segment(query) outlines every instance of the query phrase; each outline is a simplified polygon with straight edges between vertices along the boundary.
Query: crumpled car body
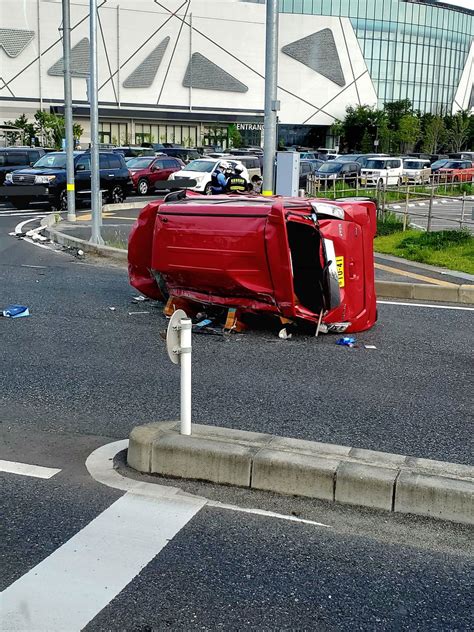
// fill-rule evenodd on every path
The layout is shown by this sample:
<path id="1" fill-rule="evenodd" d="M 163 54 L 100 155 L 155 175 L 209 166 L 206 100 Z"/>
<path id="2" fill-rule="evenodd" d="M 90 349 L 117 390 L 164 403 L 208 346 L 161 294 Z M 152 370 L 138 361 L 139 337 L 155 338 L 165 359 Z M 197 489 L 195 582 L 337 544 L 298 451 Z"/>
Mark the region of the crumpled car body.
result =
<path id="1" fill-rule="evenodd" d="M 184 198 L 152 202 L 142 210 L 131 232 L 129 240 L 129 275 L 132 286 L 150 298 L 164 300 L 170 295 L 204 306 L 236 308 L 243 312 L 272 314 L 295 322 L 306 321 L 335 332 L 356 332 L 370 328 L 376 322 L 376 302 L 374 278 L 373 244 L 376 228 L 376 205 L 368 200 L 335 201 L 297 198 L 249 196 L 201 196 L 188 192 Z"/>

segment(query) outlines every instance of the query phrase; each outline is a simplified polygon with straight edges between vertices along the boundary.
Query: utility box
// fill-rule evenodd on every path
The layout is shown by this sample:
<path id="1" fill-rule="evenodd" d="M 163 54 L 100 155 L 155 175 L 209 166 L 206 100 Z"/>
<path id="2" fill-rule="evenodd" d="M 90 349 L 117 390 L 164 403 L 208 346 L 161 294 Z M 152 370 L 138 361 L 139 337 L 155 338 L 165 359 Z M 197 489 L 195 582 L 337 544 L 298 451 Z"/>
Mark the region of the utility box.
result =
<path id="1" fill-rule="evenodd" d="M 277 195 L 292 197 L 297 197 L 299 188 L 300 166 L 300 154 L 297 152 L 288 152 L 282 151 L 276 153 L 276 185 L 275 190 Z"/>

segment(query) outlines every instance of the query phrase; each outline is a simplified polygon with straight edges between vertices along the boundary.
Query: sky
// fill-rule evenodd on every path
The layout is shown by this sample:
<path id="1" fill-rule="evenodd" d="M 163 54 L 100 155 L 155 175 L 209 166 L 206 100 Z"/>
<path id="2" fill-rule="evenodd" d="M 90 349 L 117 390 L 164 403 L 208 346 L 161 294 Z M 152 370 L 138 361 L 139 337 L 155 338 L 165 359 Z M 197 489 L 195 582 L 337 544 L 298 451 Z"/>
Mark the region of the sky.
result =
<path id="1" fill-rule="evenodd" d="M 440 0 L 443 2 L 447 4 L 449 4 L 457 6 L 474 10 L 474 0 Z"/>

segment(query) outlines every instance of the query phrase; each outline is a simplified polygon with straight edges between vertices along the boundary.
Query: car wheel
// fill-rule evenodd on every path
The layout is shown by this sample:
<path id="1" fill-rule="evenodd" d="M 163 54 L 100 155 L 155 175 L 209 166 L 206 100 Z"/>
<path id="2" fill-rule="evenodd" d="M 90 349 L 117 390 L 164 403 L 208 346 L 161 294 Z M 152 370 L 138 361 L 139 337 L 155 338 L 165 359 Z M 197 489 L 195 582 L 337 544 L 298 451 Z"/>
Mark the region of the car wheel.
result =
<path id="1" fill-rule="evenodd" d="M 401 187 L 403 183 L 403 182 L 402 178 L 398 178 L 397 184 L 399 188 L 400 187 Z"/>
<path id="2" fill-rule="evenodd" d="M 53 211 L 62 212 L 67 212 L 68 209 L 67 194 L 66 188 L 59 193 L 56 199 L 53 203 L 51 207 Z"/>
<path id="3" fill-rule="evenodd" d="M 138 183 L 137 188 L 137 192 L 141 195 L 147 195 L 147 194 L 149 190 L 149 185 L 147 180 L 145 179 L 141 179 Z"/>
<path id="4" fill-rule="evenodd" d="M 377 188 L 378 190 L 382 190 L 383 188 L 383 179 L 379 179 L 377 182 Z"/>
<path id="5" fill-rule="evenodd" d="M 10 203 L 14 206 L 15 209 L 21 210 L 25 209 L 29 207 L 29 202 L 28 198 L 27 198 L 19 197 L 21 198 L 16 198 L 10 199 Z"/>
<path id="6" fill-rule="evenodd" d="M 120 203 L 124 201 L 125 200 L 125 196 L 123 188 L 121 185 L 115 185 L 109 192 L 108 197 L 108 201 L 111 203 Z"/>
<path id="7" fill-rule="evenodd" d="M 211 183 L 207 183 L 204 189 L 204 194 L 207 195 L 212 195 L 212 187 Z"/>

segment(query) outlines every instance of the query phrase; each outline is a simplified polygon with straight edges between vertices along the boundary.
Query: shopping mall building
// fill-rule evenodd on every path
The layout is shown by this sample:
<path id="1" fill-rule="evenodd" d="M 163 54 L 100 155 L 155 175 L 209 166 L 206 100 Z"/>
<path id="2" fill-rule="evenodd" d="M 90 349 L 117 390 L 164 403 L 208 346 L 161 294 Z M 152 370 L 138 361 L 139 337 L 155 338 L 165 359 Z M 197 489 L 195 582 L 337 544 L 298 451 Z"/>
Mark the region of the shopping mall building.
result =
<path id="1" fill-rule="evenodd" d="M 261 143 L 263 122 L 265 25 L 265 0 L 97 0 L 99 11 L 98 41 L 99 63 L 100 140 L 106 143 L 177 142 L 189 145 L 225 144 L 230 130 L 236 125 L 247 144 Z M 450 112 L 474 107 L 474 11 L 466 0 L 426 1 L 384 0 L 281 0 L 279 39 L 279 136 L 288 143 L 325 144 L 331 123 L 344 116 L 347 105 L 365 104 L 374 106 L 407 97 L 423 112 Z M 17 118 L 22 112 L 31 117 L 38 108 L 63 112 L 62 9 L 61 0 L 0 0 L 0 123 Z M 89 71 L 89 0 L 71 0 L 71 27 L 74 118 L 84 127 L 83 144 L 89 140 L 87 75 Z"/>

